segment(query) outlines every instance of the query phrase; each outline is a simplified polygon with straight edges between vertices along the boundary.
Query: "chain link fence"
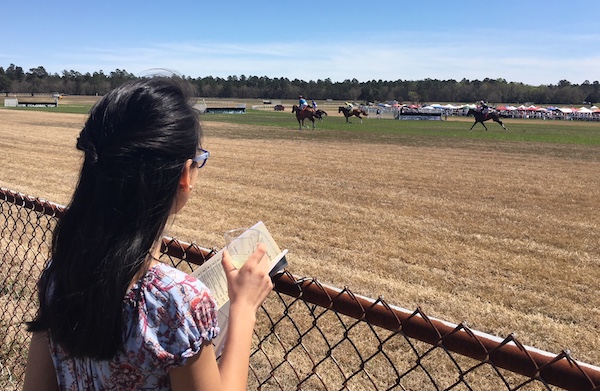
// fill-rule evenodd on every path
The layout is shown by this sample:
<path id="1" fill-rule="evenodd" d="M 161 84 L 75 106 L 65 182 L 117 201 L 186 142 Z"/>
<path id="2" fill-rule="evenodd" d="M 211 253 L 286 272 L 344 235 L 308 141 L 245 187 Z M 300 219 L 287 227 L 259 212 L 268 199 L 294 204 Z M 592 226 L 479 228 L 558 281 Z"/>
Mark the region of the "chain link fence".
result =
<path id="1" fill-rule="evenodd" d="M 250 364 L 249 389 L 266 390 L 421 390 L 600 390 L 600 368 L 574 360 L 566 351 L 555 354 L 524 346 L 511 335 L 503 339 L 472 330 L 464 324 L 457 325 L 429 317 L 419 309 L 411 311 L 389 304 L 381 298 L 373 299 L 355 295 L 350 290 L 327 286 L 314 279 L 297 277 L 287 271 L 275 280 L 275 290 L 261 307 L 255 329 Z M 24 328 L 24 322 L 34 317 L 37 309 L 36 282 L 48 257 L 52 229 L 65 208 L 45 200 L 31 197 L 5 189 L 0 189 L 0 271 L 0 390 L 16 390 L 22 388 L 30 337 Z M 165 237 L 162 244 L 162 260 L 186 271 L 191 271 L 214 253 L 211 249 Z"/>

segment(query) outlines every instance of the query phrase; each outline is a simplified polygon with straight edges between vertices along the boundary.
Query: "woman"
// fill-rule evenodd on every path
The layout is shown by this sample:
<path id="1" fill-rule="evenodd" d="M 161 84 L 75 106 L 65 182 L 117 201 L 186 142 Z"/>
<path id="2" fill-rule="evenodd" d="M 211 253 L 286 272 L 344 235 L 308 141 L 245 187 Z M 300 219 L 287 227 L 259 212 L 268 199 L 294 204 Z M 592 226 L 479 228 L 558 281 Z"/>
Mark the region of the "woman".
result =
<path id="1" fill-rule="evenodd" d="M 231 302 L 227 343 L 218 364 L 210 341 L 219 333 L 214 300 L 204 285 L 193 277 L 158 261 L 161 237 L 168 218 L 181 210 L 186 203 L 196 183 L 199 169 L 206 163 L 210 153 L 200 149 L 201 129 L 197 113 L 190 104 L 185 89 L 177 80 L 168 78 L 150 78 L 127 83 L 110 92 L 93 107 L 77 142 L 77 148 L 85 153 L 78 183 L 68 209 L 57 225 L 53 236 L 51 258 L 39 281 L 40 310 L 35 320 L 29 323 L 29 330 L 33 332 L 25 378 L 25 390 L 59 389 L 64 390 L 146 389 L 161 390 L 246 390 L 250 348 L 256 312 L 272 288 L 264 245 L 260 246 L 241 269 L 235 270 L 228 253 L 223 258 Z"/>

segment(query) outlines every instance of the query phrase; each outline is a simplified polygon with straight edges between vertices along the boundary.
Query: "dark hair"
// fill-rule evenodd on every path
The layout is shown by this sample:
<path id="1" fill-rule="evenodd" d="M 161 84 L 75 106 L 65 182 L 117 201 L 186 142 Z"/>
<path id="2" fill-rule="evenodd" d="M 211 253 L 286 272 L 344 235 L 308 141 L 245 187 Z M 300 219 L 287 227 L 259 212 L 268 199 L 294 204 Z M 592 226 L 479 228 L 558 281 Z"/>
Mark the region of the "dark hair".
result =
<path id="1" fill-rule="evenodd" d="M 123 321 L 122 316 L 123 301 L 130 282 L 146 266 L 150 250 L 160 237 L 167 221 L 178 190 L 179 179 L 186 161 L 195 156 L 201 137 L 201 129 L 197 112 L 189 103 L 190 94 L 180 79 L 162 77 L 138 80 L 124 84 L 110 92 L 93 107 L 77 142 L 77 148 L 85 153 L 79 181 L 69 206 L 54 230 L 51 253 L 52 258 L 39 281 L 40 308 L 37 318 L 28 324 L 30 331 L 48 330 L 52 338 L 73 356 L 106 359 L 113 357 L 122 346 Z"/>

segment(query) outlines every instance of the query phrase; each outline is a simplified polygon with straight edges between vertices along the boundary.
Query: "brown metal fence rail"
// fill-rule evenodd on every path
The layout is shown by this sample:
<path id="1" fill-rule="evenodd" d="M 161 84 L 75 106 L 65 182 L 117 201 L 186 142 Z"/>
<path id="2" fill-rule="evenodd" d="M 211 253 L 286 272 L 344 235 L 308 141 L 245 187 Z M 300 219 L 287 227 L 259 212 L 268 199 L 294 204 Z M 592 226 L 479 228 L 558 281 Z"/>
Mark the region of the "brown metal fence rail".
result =
<path id="1" fill-rule="evenodd" d="M 576 361 L 565 351 L 557 355 L 524 346 L 512 336 L 502 339 L 473 330 L 462 324 L 457 325 L 429 317 L 419 309 L 410 311 L 391 305 L 381 298 L 372 299 L 355 295 L 348 288 L 340 289 L 324 285 L 315 279 L 297 277 L 287 271 L 275 281 L 275 291 L 262 306 L 255 329 L 250 371 L 249 389 L 270 390 L 549 390 L 557 389 L 580 390 L 600 390 L 600 368 Z M 0 188 L 0 272 L 0 390 L 21 390 L 29 341 L 23 322 L 33 317 L 37 308 L 36 281 L 47 259 L 53 226 L 64 212 L 64 208 L 48 201 Z M 212 250 L 171 238 L 164 237 L 162 259 L 184 270 L 192 270 L 212 255 Z"/>

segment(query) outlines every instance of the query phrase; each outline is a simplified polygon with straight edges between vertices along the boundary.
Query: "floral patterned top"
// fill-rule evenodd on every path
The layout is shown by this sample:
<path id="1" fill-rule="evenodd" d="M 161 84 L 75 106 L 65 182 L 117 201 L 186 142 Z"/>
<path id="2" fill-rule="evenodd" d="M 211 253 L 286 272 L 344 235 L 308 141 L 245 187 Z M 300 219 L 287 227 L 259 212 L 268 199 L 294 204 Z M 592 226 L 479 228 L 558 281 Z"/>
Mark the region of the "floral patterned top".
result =
<path id="1" fill-rule="evenodd" d="M 150 268 L 143 277 L 128 290 L 123 302 L 125 325 L 123 335 L 124 351 L 120 352 L 111 360 L 99 360 L 69 357 L 61 347 L 50 340 L 50 346 L 60 390 L 171 390 L 168 373 L 171 368 L 185 365 L 187 359 L 198 353 L 203 343 L 216 337 L 220 331 L 217 325 L 216 304 L 208 289 L 197 279 L 175 268 L 160 263 Z"/>

